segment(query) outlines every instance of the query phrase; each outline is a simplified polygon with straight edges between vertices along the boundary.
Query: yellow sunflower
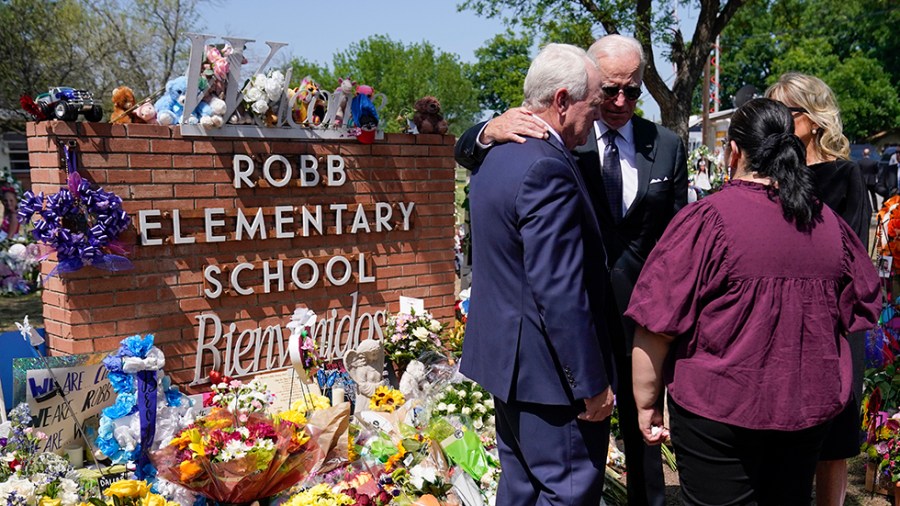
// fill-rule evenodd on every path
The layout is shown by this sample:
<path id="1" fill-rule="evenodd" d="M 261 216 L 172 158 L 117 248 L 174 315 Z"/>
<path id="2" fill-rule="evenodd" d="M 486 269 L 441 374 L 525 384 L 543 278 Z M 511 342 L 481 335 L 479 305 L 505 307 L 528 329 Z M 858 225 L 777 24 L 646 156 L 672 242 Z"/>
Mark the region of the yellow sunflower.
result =
<path id="1" fill-rule="evenodd" d="M 373 395 L 370 400 L 370 409 L 374 411 L 388 412 L 392 412 L 405 403 L 405 399 L 402 393 L 396 390 L 386 386 L 379 386 Z"/>

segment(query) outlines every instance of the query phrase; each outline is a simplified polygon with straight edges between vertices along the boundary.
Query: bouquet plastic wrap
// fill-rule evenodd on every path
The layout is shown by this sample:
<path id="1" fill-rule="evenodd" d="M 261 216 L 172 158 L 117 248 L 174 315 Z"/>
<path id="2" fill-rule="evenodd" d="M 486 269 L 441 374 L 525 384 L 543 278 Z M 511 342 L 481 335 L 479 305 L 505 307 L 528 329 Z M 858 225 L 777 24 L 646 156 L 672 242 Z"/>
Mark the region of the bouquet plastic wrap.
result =
<path id="1" fill-rule="evenodd" d="M 220 502 L 241 503 L 275 495 L 304 480 L 319 469 L 333 443 L 329 438 L 334 439 L 340 434 L 331 427 L 316 427 L 306 423 L 305 415 L 295 412 L 290 416 L 271 418 L 259 413 L 235 413 L 222 409 L 216 409 L 184 430 L 168 446 L 153 454 L 153 460 L 164 478 Z M 339 417 L 331 417 L 329 424 L 346 423 Z M 343 411 L 349 414 L 344 406 Z"/>

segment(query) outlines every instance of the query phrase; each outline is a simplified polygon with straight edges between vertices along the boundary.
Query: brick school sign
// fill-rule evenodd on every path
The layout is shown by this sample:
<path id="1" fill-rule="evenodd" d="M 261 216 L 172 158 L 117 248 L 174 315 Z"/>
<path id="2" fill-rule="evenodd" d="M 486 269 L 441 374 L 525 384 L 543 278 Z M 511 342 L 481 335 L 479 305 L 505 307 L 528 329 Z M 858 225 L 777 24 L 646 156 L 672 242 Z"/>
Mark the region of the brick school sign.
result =
<path id="1" fill-rule="evenodd" d="M 121 196 L 134 224 L 123 240 L 133 245 L 133 271 L 109 272 L 90 267 L 49 279 L 42 296 L 48 345 L 55 355 L 115 350 L 124 336 L 153 333 L 167 358 L 166 370 L 181 385 L 201 385 L 212 368 L 237 378 L 289 366 L 286 325 L 297 304 L 304 304 L 320 316 L 313 334 L 325 356 L 338 357 L 361 340 L 379 337 L 388 311 L 397 311 L 399 295 L 422 298 L 436 317 L 447 320 L 452 316 L 454 299 L 454 186 L 453 137 L 386 134 L 384 140 L 368 146 L 353 140 L 183 138 L 179 127 L 50 122 L 27 124 L 33 191 L 52 195 L 66 182 L 61 143 L 76 143 L 81 176 Z M 51 258 L 41 268 L 46 276 L 57 264 Z"/>

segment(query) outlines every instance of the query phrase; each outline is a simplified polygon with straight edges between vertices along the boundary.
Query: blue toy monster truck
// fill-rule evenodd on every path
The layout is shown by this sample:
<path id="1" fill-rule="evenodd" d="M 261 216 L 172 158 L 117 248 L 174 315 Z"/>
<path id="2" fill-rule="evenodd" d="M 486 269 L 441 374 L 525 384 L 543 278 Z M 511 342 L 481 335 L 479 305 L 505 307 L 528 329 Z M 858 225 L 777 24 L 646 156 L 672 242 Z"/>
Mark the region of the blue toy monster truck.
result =
<path id="1" fill-rule="evenodd" d="M 76 119 L 82 113 L 86 121 L 97 122 L 101 120 L 103 115 L 101 106 L 95 102 L 90 91 L 68 87 L 53 87 L 46 93 L 39 95 L 35 102 L 47 118 L 55 118 L 62 121 L 72 121 Z"/>

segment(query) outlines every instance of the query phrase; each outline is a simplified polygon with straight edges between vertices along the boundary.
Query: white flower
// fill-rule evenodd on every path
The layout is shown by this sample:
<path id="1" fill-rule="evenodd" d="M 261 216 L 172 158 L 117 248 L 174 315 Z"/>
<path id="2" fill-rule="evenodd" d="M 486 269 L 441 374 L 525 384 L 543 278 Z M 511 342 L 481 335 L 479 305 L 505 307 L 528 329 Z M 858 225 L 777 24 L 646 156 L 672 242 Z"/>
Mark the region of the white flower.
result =
<path id="1" fill-rule="evenodd" d="M 10 246 L 8 250 L 8 254 L 15 260 L 22 260 L 25 256 L 26 250 L 26 246 L 20 243 L 15 243 Z"/>
<path id="2" fill-rule="evenodd" d="M 470 415 L 472 411 L 470 407 L 466 406 L 465 406 L 461 409 L 461 413 L 464 415 Z"/>
<path id="3" fill-rule="evenodd" d="M 430 466 L 427 466 L 420 464 L 410 469 L 410 481 L 417 489 L 422 490 L 424 487 L 426 481 L 429 483 L 435 483 L 437 480 L 437 476 L 435 468 Z"/>
<path id="4" fill-rule="evenodd" d="M 456 405 L 454 404 L 448 404 L 446 409 L 447 411 L 447 413 L 454 413 L 456 410 Z"/>
<path id="5" fill-rule="evenodd" d="M 238 440 L 229 440 L 226 444 L 220 454 L 220 458 L 225 462 L 245 456 L 248 449 L 244 443 Z"/>
<path id="6" fill-rule="evenodd" d="M 244 90 L 244 94 L 245 100 L 252 103 L 264 99 L 264 91 L 258 88 L 252 87 Z"/>
<path id="7" fill-rule="evenodd" d="M 18 495 L 24 497 L 27 504 L 35 504 L 35 497 L 36 487 L 34 483 L 27 479 L 22 479 L 12 475 L 6 482 L 0 484 L 0 498 L 6 499 L 13 491 Z"/>
<path id="8" fill-rule="evenodd" d="M 464 388 L 460 388 L 457 392 L 458 396 L 463 399 L 466 398 L 467 394 L 466 390 Z"/>
<path id="9" fill-rule="evenodd" d="M 285 79 L 283 74 L 279 71 L 274 71 L 266 82 L 265 87 L 265 91 L 267 96 L 270 101 L 274 101 L 280 98 L 283 88 Z"/>
<path id="10" fill-rule="evenodd" d="M 483 395 L 481 392 L 476 390 L 472 392 L 472 397 L 477 400 L 478 400 L 482 399 Z"/>
<path id="11" fill-rule="evenodd" d="M 439 411 L 446 411 L 447 409 L 447 404 L 443 402 L 442 402 L 438 404 L 436 409 Z"/>
<path id="12" fill-rule="evenodd" d="M 252 104 L 251 108 L 255 114 L 263 114 L 268 111 L 269 107 L 267 102 L 264 100 L 257 100 Z"/>
<path id="13" fill-rule="evenodd" d="M 73 506 L 79 503 L 78 489 L 79 487 L 75 481 L 67 478 L 60 479 L 60 486 L 61 490 L 58 496 L 62 501 L 62 506 Z"/>
<path id="14" fill-rule="evenodd" d="M 494 402 L 492 398 L 489 398 L 485 400 L 484 403 L 488 408 L 494 408 Z"/>
<path id="15" fill-rule="evenodd" d="M 414 330 L 413 330 L 412 334 L 419 339 L 419 340 L 424 341 L 429 337 L 430 333 L 427 328 L 421 327 L 419 327 Z"/>
<path id="16" fill-rule="evenodd" d="M 264 89 L 267 81 L 266 75 L 261 73 L 256 75 L 255 75 L 252 81 L 254 87 Z"/>
<path id="17" fill-rule="evenodd" d="M 481 419 L 475 419 L 473 422 L 473 427 L 477 430 L 478 430 L 482 429 L 484 425 Z"/>
<path id="18" fill-rule="evenodd" d="M 479 403 L 480 404 L 476 404 L 473 409 L 477 412 L 480 413 L 485 413 L 486 411 L 486 409 L 484 405 Z"/>
<path id="19" fill-rule="evenodd" d="M 436 320 L 431 320 L 429 327 L 430 330 L 435 333 L 441 330 L 441 323 Z"/>

